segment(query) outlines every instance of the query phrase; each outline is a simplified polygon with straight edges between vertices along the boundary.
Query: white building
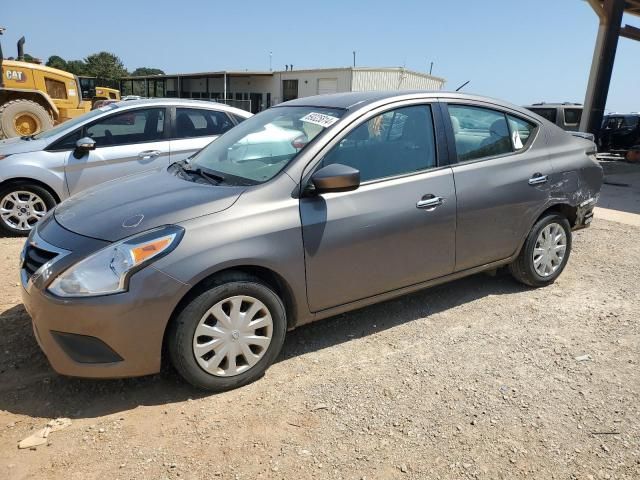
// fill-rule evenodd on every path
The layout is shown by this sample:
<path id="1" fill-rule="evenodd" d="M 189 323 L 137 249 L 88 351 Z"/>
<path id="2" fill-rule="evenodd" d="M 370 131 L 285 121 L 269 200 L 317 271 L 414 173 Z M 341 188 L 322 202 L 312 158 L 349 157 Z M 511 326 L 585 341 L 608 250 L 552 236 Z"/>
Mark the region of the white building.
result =
<path id="1" fill-rule="evenodd" d="M 354 91 L 399 90 L 411 90 L 415 89 L 438 90 L 443 88 L 446 80 L 431 75 L 406 69 L 401 67 L 383 68 L 348 67 L 342 68 L 291 70 L 268 72 L 252 71 L 226 71 L 132 77 L 123 78 L 120 82 L 120 88 L 123 94 L 134 94 L 149 97 L 172 97 L 214 100 L 234 105 L 255 113 L 277 103 L 289 100 L 313 95 Z"/>

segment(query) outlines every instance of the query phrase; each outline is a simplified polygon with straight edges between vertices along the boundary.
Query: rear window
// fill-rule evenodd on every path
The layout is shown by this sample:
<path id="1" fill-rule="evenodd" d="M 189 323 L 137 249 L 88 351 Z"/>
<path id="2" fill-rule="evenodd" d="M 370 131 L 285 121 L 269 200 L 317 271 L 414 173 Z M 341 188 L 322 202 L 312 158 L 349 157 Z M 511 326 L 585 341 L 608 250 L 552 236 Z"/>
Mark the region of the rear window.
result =
<path id="1" fill-rule="evenodd" d="M 564 118 L 565 124 L 570 125 L 576 125 L 580 123 L 582 114 L 582 108 L 564 108 Z"/>
<path id="2" fill-rule="evenodd" d="M 554 108 L 529 108 L 529 110 L 537 114 L 553 123 L 556 123 L 557 115 L 557 110 Z"/>

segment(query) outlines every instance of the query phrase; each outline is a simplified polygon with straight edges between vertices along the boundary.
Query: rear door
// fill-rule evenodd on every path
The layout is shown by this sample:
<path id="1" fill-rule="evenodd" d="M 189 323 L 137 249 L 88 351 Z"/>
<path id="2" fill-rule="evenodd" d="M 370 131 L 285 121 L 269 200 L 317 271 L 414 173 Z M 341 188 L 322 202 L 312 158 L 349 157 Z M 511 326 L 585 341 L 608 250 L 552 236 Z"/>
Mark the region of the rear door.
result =
<path id="1" fill-rule="evenodd" d="M 66 137 L 60 144 L 69 148 L 65 166 L 65 174 L 68 188 L 71 195 L 97 184 L 128 175 L 169 166 L 169 142 L 165 135 L 168 125 L 165 106 L 144 108 L 130 109 L 109 116 L 87 125 Z M 96 149 L 77 159 L 74 153 L 75 142 L 81 137 L 91 137 L 96 143 Z"/>
<path id="2" fill-rule="evenodd" d="M 439 110 L 428 104 L 406 104 L 395 108 L 386 107 L 370 113 L 340 138 L 335 140 L 320 154 L 322 158 L 314 170 L 333 163 L 348 165 L 361 171 L 361 186 L 355 191 L 301 198 L 300 208 L 305 254 L 308 299 L 312 311 L 318 311 L 397 289 L 451 273 L 454 267 L 455 243 L 455 191 L 451 167 L 440 165 L 433 118 L 439 114 Z"/>
<path id="3" fill-rule="evenodd" d="M 519 247 L 521 242 L 550 195 L 549 176 L 553 173 L 542 136 L 536 123 L 516 113 L 503 111 L 497 107 L 481 103 L 469 104 L 450 103 L 446 110 L 451 123 L 450 150 L 455 152 L 453 168 L 457 199 L 456 272 L 510 257 Z"/>
<path id="4" fill-rule="evenodd" d="M 190 156 L 203 148 L 220 135 L 232 128 L 235 124 L 226 112 L 208 109 L 176 107 L 174 111 L 171 145 L 171 162 L 180 161 Z"/>

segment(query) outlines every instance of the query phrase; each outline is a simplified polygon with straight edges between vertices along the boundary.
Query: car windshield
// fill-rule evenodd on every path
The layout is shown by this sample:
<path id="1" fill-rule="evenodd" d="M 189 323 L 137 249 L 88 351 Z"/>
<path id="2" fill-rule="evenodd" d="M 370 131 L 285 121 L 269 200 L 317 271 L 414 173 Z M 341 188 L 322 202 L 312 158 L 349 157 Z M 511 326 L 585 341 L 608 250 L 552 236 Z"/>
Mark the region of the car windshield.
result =
<path id="1" fill-rule="evenodd" d="M 60 133 L 65 132 L 86 121 L 118 108 L 117 104 L 111 104 L 106 106 L 96 109 L 60 124 L 48 130 L 43 131 L 32 136 L 29 138 L 38 139 L 45 139 L 50 138 Z"/>
<path id="2" fill-rule="evenodd" d="M 298 107 L 274 107 L 250 118 L 233 128 L 203 149 L 190 162 L 196 167 L 217 175 L 227 180 L 236 179 L 242 183 L 256 184 L 268 181 L 278 173 L 302 151 L 313 139 L 340 119 L 345 110 L 303 106 Z"/>

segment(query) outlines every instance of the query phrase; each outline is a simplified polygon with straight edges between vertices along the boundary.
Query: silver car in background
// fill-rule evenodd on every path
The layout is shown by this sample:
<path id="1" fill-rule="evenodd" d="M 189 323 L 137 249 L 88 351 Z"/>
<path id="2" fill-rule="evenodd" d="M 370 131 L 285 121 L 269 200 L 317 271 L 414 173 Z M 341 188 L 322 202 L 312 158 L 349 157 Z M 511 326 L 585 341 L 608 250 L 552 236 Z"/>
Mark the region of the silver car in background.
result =
<path id="1" fill-rule="evenodd" d="M 172 163 L 187 158 L 252 114 L 243 110 L 212 102 L 176 99 L 153 99 L 112 103 L 36 135 L 0 141 L 0 227 L 8 234 L 27 235 L 37 221 L 59 202 L 91 186 L 132 174 L 167 167 Z"/>

